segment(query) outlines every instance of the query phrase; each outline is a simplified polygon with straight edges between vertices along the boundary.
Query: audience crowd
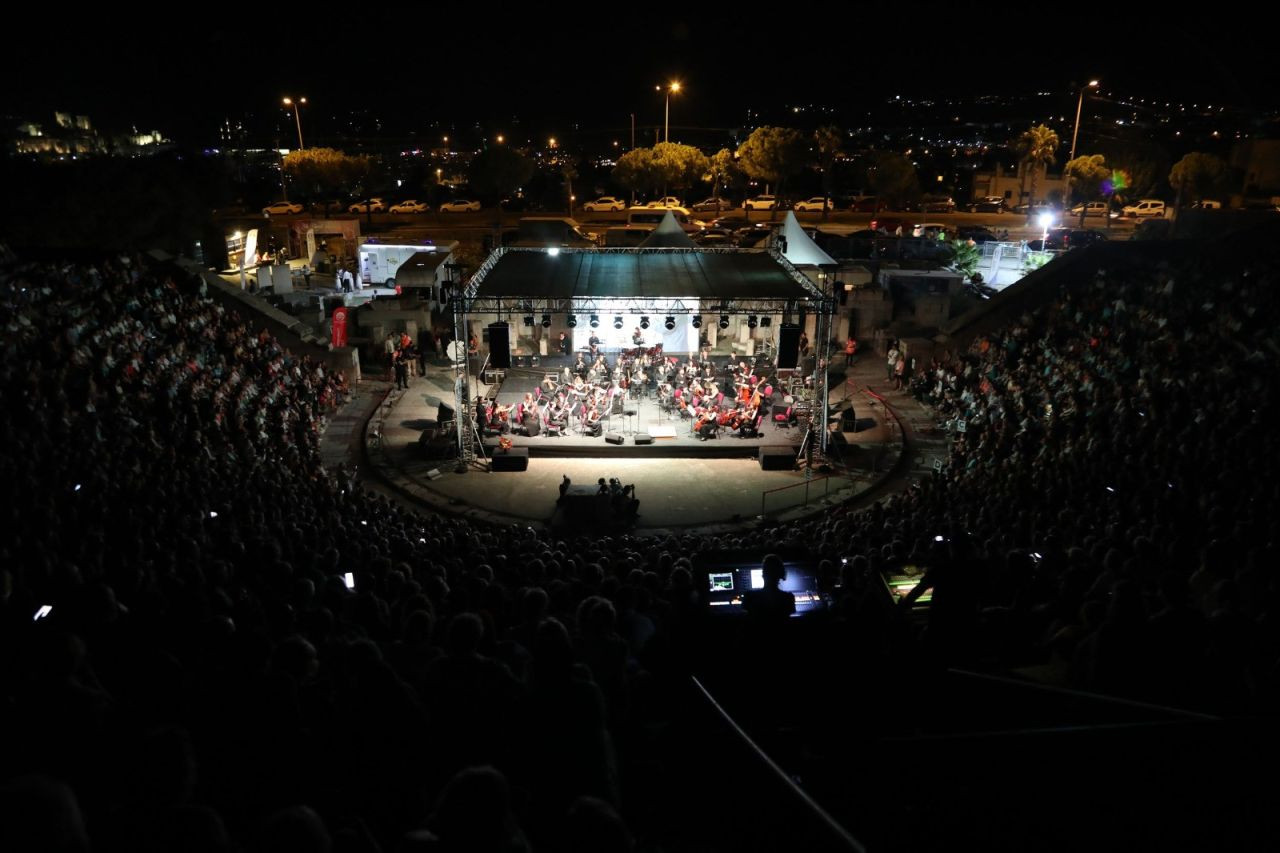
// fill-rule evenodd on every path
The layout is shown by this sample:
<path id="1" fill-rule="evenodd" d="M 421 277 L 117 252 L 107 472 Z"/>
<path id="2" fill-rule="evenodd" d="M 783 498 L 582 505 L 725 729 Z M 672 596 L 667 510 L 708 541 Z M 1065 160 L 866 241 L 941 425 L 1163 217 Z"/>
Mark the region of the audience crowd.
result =
<path id="1" fill-rule="evenodd" d="M 654 691 L 708 624 L 700 565 L 730 551 L 812 560 L 830 606 L 799 618 L 824 621 L 823 642 L 858 644 L 865 655 L 1024 670 L 1060 684 L 1223 712 L 1274 708 L 1280 629 L 1276 576 L 1276 451 L 1277 285 L 1274 268 L 1115 269 L 1064 291 L 1055 302 L 918 371 L 908 386 L 957 436 L 948 468 L 872 508 L 724 535 L 560 537 L 412 511 L 323 468 L 317 449 L 324 418 L 347 397 L 344 377 L 288 350 L 204 293 L 201 283 L 124 257 L 90 265 L 5 264 L 1 276 L 0 461 L 9 533 L 0 553 L 0 708 L 10 744 L 0 769 L 0 848 L 32 833 L 52 850 L 627 850 L 625 752 L 643 749 L 643 721 Z M 921 566 L 934 593 L 923 628 L 916 632 L 876 578 L 911 566 Z"/>

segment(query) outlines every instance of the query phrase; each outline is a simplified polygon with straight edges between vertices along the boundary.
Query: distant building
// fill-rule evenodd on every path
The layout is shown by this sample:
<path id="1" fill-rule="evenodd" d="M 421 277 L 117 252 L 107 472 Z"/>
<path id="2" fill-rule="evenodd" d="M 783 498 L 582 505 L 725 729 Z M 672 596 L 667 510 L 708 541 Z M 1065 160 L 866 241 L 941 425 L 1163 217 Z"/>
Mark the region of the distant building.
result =
<path id="1" fill-rule="evenodd" d="M 1245 196 L 1269 196 L 1280 195 L 1280 139 L 1251 139 L 1234 144 L 1231 152 L 1229 166 L 1243 177 L 1243 191 Z"/>
<path id="2" fill-rule="evenodd" d="M 993 196 L 1004 198 L 1010 207 L 1023 203 L 1043 204 L 1050 195 L 1056 193 L 1060 198 L 1067 187 L 1062 176 L 1050 176 L 1044 166 L 1039 168 L 1035 188 L 1037 199 L 1030 199 L 1032 177 L 1026 164 L 1020 164 L 1015 172 L 1007 175 L 1002 164 L 997 164 L 994 172 L 979 172 L 974 174 L 972 196 L 975 199 Z"/>

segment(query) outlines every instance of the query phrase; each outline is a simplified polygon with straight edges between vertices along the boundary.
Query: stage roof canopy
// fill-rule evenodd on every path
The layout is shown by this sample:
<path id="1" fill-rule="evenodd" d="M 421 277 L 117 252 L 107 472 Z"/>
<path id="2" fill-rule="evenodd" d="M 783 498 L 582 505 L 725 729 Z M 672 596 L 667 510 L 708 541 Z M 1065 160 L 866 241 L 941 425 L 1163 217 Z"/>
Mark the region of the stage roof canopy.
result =
<path id="1" fill-rule="evenodd" d="M 473 296 L 479 299 L 530 299 L 683 298 L 715 302 L 733 300 L 806 300 L 820 297 L 815 288 L 804 286 L 801 275 L 786 263 L 768 252 L 737 250 L 620 250 L 505 251 L 479 272 Z"/>

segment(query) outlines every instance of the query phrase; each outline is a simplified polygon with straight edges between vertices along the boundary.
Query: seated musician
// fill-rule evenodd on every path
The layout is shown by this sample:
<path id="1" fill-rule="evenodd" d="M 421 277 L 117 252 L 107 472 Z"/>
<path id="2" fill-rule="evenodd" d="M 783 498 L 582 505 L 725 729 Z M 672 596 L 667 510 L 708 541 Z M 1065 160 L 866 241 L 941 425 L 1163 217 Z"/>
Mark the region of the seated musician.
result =
<path id="1" fill-rule="evenodd" d="M 706 409 L 700 416 L 695 429 L 700 439 L 704 441 L 713 436 L 715 433 L 717 425 L 717 414 L 716 407 L 712 406 Z"/>
<path id="2" fill-rule="evenodd" d="M 597 406 L 593 405 L 585 409 L 582 422 L 584 434 L 595 436 L 600 434 L 602 430 L 600 422 L 601 414 Z"/>
<path id="3" fill-rule="evenodd" d="M 736 424 L 736 428 L 740 437 L 749 437 L 756 433 L 756 429 L 758 416 L 758 407 L 749 407 L 743 410 Z"/>
<path id="4" fill-rule="evenodd" d="M 559 384 L 554 373 L 548 373 L 540 385 L 546 392 L 551 393 L 555 391 Z"/>
<path id="5" fill-rule="evenodd" d="M 587 389 L 587 384 L 582 376 L 580 375 L 574 379 L 572 384 L 569 389 L 570 395 L 579 400 L 586 397 Z"/>

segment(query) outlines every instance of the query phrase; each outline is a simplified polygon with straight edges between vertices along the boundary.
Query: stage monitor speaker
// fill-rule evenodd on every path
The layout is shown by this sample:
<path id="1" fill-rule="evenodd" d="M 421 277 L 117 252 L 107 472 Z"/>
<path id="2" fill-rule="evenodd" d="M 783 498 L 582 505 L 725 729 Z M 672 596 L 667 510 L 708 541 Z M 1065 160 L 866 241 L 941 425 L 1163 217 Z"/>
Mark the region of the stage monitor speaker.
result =
<path id="1" fill-rule="evenodd" d="M 654 442 L 654 437 L 646 432 L 642 434 L 638 434 L 634 436 L 634 445 L 652 445 Z"/>
<path id="2" fill-rule="evenodd" d="M 762 470 L 788 470 L 795 467 L 797 454 L 796 448 L 788 445 L 760 446 L 758 453 L 758 460 Z"/>
<path id="3" fill-rule="evenodd" d="M 622 434 L 614 432 L 609 432 L 604 436 L 607 443 L 615 445 L 621 445 L 624 443 L 625 439 Z"/>
<path id="4" fill-rule="evenodd" d="M 497 369 L 510 369 L 511 361 L 509 330 L 508 323 L 501 322 L 488 325 L 490 354 L 489 365 Z"/>
<path id="5" fill-rule="evenodd" d="M 843 412 L 841 416 L 841 432 L 855 432 L 857 419 L 854 408 L 851 406 Z"/>
<path id="6" fill-rule="evenodd" d="M 799 359 L 799 345 L 801 329 L 797 324 L 782 324 L 779 328 L 778 362 L 776 366 L 780 369 L 793 369 L 797 366 Z"/>
<path id="7" fill-rule="evenodd" d="M 786 415 L 789 405 L 785 403 L 781 404 L 773 404 L 771 412 L 771 416 Z"/>
<path id="8" fill-rule="evenodd" d="M 492 463 L 491 471 L 527 471 L 529 460 L 529 452 L 527 447 L 512 447 L 505 451 L 495 452 L 491 458 Z"/>

